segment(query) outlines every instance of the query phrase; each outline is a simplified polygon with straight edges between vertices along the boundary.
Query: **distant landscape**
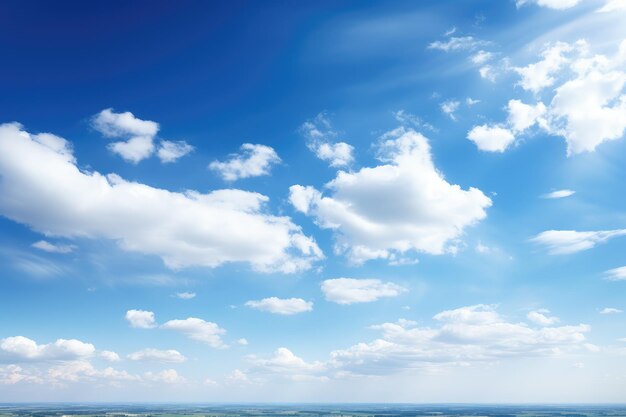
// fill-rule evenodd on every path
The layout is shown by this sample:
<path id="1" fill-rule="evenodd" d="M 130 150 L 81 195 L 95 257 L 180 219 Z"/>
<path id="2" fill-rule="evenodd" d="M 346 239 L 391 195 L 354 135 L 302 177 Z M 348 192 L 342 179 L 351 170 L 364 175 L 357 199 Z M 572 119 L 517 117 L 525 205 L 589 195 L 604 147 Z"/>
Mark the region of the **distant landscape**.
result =
<path id="1" fill-rule="evenodd" d="M 496 417 L 579 417 L 626 416 L 626 405 L 583 405 L 579 406 L 559 405 L 407 405 L 382 404 L 378 405 L 364 404 L 308 404 L 272 405 L 268 404 L 228 405 L 208 405 L 110 404 L 55 404 L 0 404 L 0 417 L 48 417 L 53 416 L 70 417 L 276 417 L 280 416 L 309 417 L 413 417 L 430 416 L 445 417 L 449 416 Z"/>

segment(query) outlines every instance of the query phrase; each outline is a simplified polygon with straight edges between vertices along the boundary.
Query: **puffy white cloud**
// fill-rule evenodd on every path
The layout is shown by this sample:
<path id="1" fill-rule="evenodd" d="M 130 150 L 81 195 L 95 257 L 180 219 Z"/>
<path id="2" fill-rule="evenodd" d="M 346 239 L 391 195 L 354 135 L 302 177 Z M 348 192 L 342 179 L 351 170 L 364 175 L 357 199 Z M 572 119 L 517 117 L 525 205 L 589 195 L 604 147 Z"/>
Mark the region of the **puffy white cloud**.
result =
<path id="1" fill-rule="evenodd" d="M 185 378 L 179 375 L 177 371 L 173 369 L 168 369 L 156 373 L 150 372 L 145 373 L 143 377 L 145 380 L 155 382 L 171 384 L 181 384 L 186 382 Z"/>
<path id="2" fill-rule="evenodd" d="M 258 310 L 265 311 L 276 314 L 289 315 L 312 311 L 313 309 L 313 303 L 299 298 L 282 299 L 275 297 L 268 298 L 265 298 L 261 300 L 255 300 L 247 301 L 244 305 Z"/>
<path id="3" fill-rule="evenodd" d="M 481 125 L 473 127 L 468 133 L 467 137 L 470 141 L 474 142 L 479 149 L 483 151 L 496 152 L 503 152 L 516 140 L 513 134 L 509 129 L 499 126 Z"/>
<path id="4" fill-rule="evenodd" d="M 522 101 L 513 99 L 509 101 L 507 106 L 508 114 L 508 119 L 507 121 L 512 130 L 516 132 L 521 132 L 531 127 L 536 123 L 540 123 L 541 125 L 545 125 L 545 120 L 542 119 L 546 112 L 546 108 L 543 103 L 539 103 L 533 106 L 523 103 Z"/>
<path id="5" fill-rule="evenodd" d="M 590 326 L 583 324 L 568 326 L 534 328 L 525 323 L 509 322 L 499 315 L 493 306 L 483 305 L 475 305 L 452 310 L 444 311 L 434 316 L 435 321 L 439 323 L 437 328 L 418 327 L 415 322 L 404 320 L 393 323 L 385 323 L 372 327 L 382 333 L 380 338 L 368 343 L 360 343 L 346 349 L 333 351 L 330 362 L 335 369 L 354 374 L 385 374 L 432 366 L 467 364 L 478 361 L 491 361 L 509 358 L 536 356 L 554 356 L 564 352 L 585 349 L 585 333 L 590 332 Z"/>
<path id="6" fill-rule="evenodd" d="M 323 380 L 328 378 L 321 375 L 326 369 L 326 365 L 321 362 L 313 362 L 309 363 L 294 354 L 288 349 L 284 347 L 280 347 L 274 352 L 272 357 L 265 359 L 259 358 L 253 355 L 248 356 L 248 360 L 253 366 L 251 372 L 277 375 L 295 380 L 308 380 L 316 377 Z"/>
<path id="7" fill-rule="evenodd" d="M 354 161 L 353 153 L 354 147 L 344 142 L 333 142 L 339 134 L 334 131 L 327 115 L 323 112 L 316 116 L 313 120 L 309 120 L 301 125 L 300 131 L 307 141 L 307 147 L 320 159 L 328 162 L 331 167 L 342 167 L 350 165 Z"/>
<path id="8" fill-rule="evenodd" d="M 465 36 L 463 37 L 450 37 L 444 41 L 435 41 L 429 44 L 428 47 L 430 49 L 438 49 L 446 52 L 462 50 L 469 50 L 474 49 L 481 46 L 488 45 L 488 42 L 479 40 L 471 36 Z"/>
<path id="9" fill-rule="evenodd" d="M 175 295 L 177 298 L 187 300 L 187 299 L 191 299 L 196 297 L 196 293 L 192 292 L 177 292 Z"/>
<path id="10" fill-rule="evenodd" d="M 575 191 L 567 189 L 562 189 L 564 190 L 556 190 L 546 194 L 542 195 L 542 198 L 549 199 L 556 199 L 565 198 L 571 196 L 576 193 L 575 192 Z"/>
<path id="11" fill-rule="evenodd" d="M 440 105 L 441 111 L 448 116 L 453 120 L 456 120 L 456 117 L 454 113 L 457 111 L 460 105 L 460 102 L 456 100 L 447 100 L 449 101 L 442 102 Z"/>
<path id="12" fill-rule="evenodd" d="M 157 155 L 162 163 L 171 163 L 176 161 L 180 158 L 188 154 L 194 150 L 194 147 L 190 145 L 184 141 L 168 141 L 164 140 L 160 142 L 159 147 L 157 151 Z"/>
<path id="13" fill-rule="evenodd" d="M 593 151 L 603 142 L 620 139 L 626 129 L 626 72 L 623 67 L 626 62 L 626 40 L 622 41 L 616 53 L 612 56 L 598 54 L 591 55 L 589 46 L 586 41 L 580 40 L 572 44 L 560 42 L 547 46 L 538 62 L 514 69 L 521 77 L 520 84 L 523 88 L 538 94 L 548 87 L 556 86 L 547 95 L 551 96 L 548 105 L 539 102 L 534 105 L 525 104 L 519 100 L 510 100 L 508 104 L 508 125 L 515 134 L 521 133 L 536 124 L 549 134 L 566 138 L 568 156 L 580 153 Z"/>
<path id="14" fill-rule="evenodd" d="M 40 240 L 32 244 L 32 248 L 33 247 L 46 252 L 53 253 L 65 254 L 70 253 L 75 249 L 75 245 L 54 244 L 44 240 Z"/>
<path id="15" fill-rule="evenodd" d="M 220 337 L 227 332 L 216 324 L 217 323 L 209 322 L 198 318 L 190 317 L 183 320 L 171 320 L 165 323 L 160 327 L 164 329 L 177 331 L 194 340 L 203 342 L 214 348 L 225 348 L 226 346 Z"/>
<path id="16" fill-rule="evenodd" d="M 626 280 L 626 266 L 623 266 L 605 271 L 606 279 L 610 281 L 621 281 Z"/>
<path id="17" fill-rule="evenodd" d="M 626 235 L 626 229 L 616 229 L 618 230 L 596 231 L 581 232 L 572 230 L 553 230 L 545 231 L 532 238 L 531 241 L 547 247 L 549 253 L 553 255 L 564 254 L 570 254 L 589 249 L 614 237 Z"/>
<path id="18" fill-rule="evenodd" d="M 540 310 L 538 311 L 532 311 L 527 314 L 527 318 L 534 323 L 543 326 L 548 326 L 553 325 L 559 322 L 561 320 L 557 317 L 553 316 L 548 316 L 549 311 L 545 310 Z"/>
<path id="19" fill-rule="evenodd" d="M 519 7 L 531 3 L 544 7 L 552 9 L 561 10 L 567 9 L 575 6 L 582 0 L 516 0 L 516 6 Z"/>
<path id="20" fill-rule="evenodd" d="M 386 282 L 376 279 L 363 279 L 341 278 L 335 279 L 328 279 L 322 282 L 321 289 L 324 294 L 326 300 L 340 304 L 345 305 L 356 303 L 372 302 L 384 297 L 395 297 L 408 290 L 392 282 Z"/>
<path id="21" fill-rule="evenodd" d="M 290 187 L 290 201 L 297 210 L 314 217 L 318 226 L 335 231 L 336 253 L 346 253 L 352 262 L 361 263 L 370 259 L 382 258 L 392 262 L 410 250 L 434 254 L 440 254 L 454 250 L 450 244 L 461 236 L 465 228 L 487 217 L 485 209 L 491 205 L 491 200 L 481 191 L 472 187 L 465 191 L 458 185 L 450 184 L 434 166 L 428 141 L 424 136 L 411 129 L 399 128 L 384 135 L 380 146 L 379 159 L 383 164 L 353 172 L 340 171 L 334 179 L 326 185 L 331 195 L 325 196 L 315 188 L 296 185 Z"/>
<path id="22" fill-rule="evenodd" d="M 149 328 L 153 328 L 156 326 L 155 317 L 154 313 L 150 311 L 140 310 L 133 310 L 135 309 L 127 311 L 125 318 L 129 323 L 131 327 L 136 328 L 142 328 L 146 329 Z"/>
<path id="23" fill-rule="evenodd" d="M 99 356 L 103 359 L 109 362 L 119 362 L 121 359 L 119 355 L 116 352 L 112 351 L 104 350 L 99 353 Z"/>
<path id="24" fill-rule="evenodd" d="M 40 384 L 45 382 L 40 376 L 34 375 L 25 370 L 21 367 L 14 364 L 12 364 L 5 367 L 0 367 L 0 384 L 13 385 L 19 383 L 36 383 Z"/>
<path id="25" fill-rule="evenodd" d="M 241 338 L 237 340 L 237 344 L 244 346 L 248 345 L 249 343 L 246 338 Z"/>
<path id="26" fill-rule="evenodd" d="M 250 379 L 249 379 L 247 374 L 239 369 L 235 369 L 234 371 L 229 374 L 226 378 L 229 383 L 234 384 L 246 384 L 250 383 Z"/>
<path id="27" fill-rule="evenodd" d="M 229 160 L 224 162 L 218 161 L 214 161 L 209 164 L 209 168 L 219 173 L 225 181 L 234 181 L 238 179 L 261 176 L 270 174 L 271 167 L 281 161 L 274 149 L 268 146 L 257 144 L 244 143 L 240 148 L 242 153 L 231 155 Z"/>
<path id="28" fill-rule="evenodd" d="M 613 314 L 618 314 L 623 312 L 623 310 L 615 308 L 608 307 L 604 307 L 600 312 L 600 314 L 606 315 Z"/>
<path id="29" fill-rule="evenodd" d="M 92 118 L 92 127 L 104 135 L 111 138 L 123 138 L 127 140 L 110 143 L 109 148 L 112 152 L 116 153 L 129 162 L 137 163 L 153 154 L 154 150 L 154 138 L 158 132 L 159 128 L 159 124 L 152 121 L 142 120 L 134 116 L 131 112 L 116 113 L 110 108 L 102 111 Z"/>
<path id="30" fill-rule="evenodd" d="M 158 256 L 171 268 L 194 266 L 216 267 L 227 262 L 248 262 L 258 271 L 294 272 L 309 268 L 312 262 L 324 256 L 312 239 L 303 235 L 300 228 L 288 218 L 269 215 L 264 206 L 269 199 L 261 194 L 233 189 L 219 190 L 204 194 L 193 191 L 177 193 L 135 182 L 129 182 L 114 174 L 104 176 L 97 172 L 83 172 L 76 165 L 68 141 L 61 147 L 52 148 L 37 141 L 39 136 L 29 134 L 13 123 L 0 125 L 0 194 L 4 195 L 0 202 L 0 214 L 48 236 L 102 238 L 114 240 L 125 250 Z"/>
<path id="31" fill-rule="evenodd" d="M 166 350 L 162 350 L 151 348 L 147 348 L 139 351 L 134 352 L 128 355 L 128 359 L 135 361 L 152 361 L 163 362 L 180 363 L 185 361 L 188 359 L 186 357 L 176 350 L 172 349 Z"/>
<path id="32" fill-rule="evenodd" d="M 489 61 L 493 58 L 493 53 L 487 51 L 481 50 L 475 54 L 470 57 L 471 62 L 477 65 L 481 65 L 484 64 Z"/>
<path id="33" fill-rule="evenodd" d="M 95 349 L 94 345 L 74 339 L 58 339 L 54 342 L 46 344 L 38 344 L 34 340 L 21 336 L 12 336 L 0 340 L 0 361 L 11 361 L 15 362 L 26 361 L 72 360 L 90 357 L 95 353 Z"/>

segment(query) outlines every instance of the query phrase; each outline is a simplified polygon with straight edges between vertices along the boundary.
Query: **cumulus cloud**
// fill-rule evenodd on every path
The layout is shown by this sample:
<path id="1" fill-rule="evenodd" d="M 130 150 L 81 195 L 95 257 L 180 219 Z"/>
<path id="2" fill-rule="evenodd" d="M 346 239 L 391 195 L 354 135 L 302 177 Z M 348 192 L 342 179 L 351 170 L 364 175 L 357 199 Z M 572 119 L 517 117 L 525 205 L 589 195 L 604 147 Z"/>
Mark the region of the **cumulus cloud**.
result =
<path id="1" fill-rule="evenodd" d="M 313 309 L 313 303 L 299 298 L 282 299 L 275 297 L 271 297 L 269 298 L 265 298 L 261 300 L 254 300 L 248 301 L 244 304 L 251 308 L 276 314 L 289 315 L 312 311 Z"/>
<path id="2" fill-rule="evenodd" d="M 520 7 L 527 4 L 535 4 L 539 6 L 558 10 L 562 10 L 570 8 L 575 6 L 582 0 L 516 0 L 516 6 Z"/>
<path id="3" fill-rule="evenodd" d="M 128 355 L 128 359 L 135 361 L 154 361 L 161 362 L 180 363 L 185 361 L 188 359 L 186 357 L 176 350 L 172 349 L 166 350 L 162 350 L 151 348 L 147 348 L 142 350 L 134 352 Z"/>
<path id="4" fill-rule="evenodd" d="M 261 194 L 233 189 L 219 190 L 204 194 L 193 191 L 181 193 L 156 188 L 140 183 L 127 181 L 115 174 L 103 175 L 97 172 L 86 172 L 78 169 L 68 141 L 50 146 L 37 135 L 31 135 L 23 130 L 19 124 L 0 124 L 0 193 L 4 196 L 0 202 L 0 214 L 48 236 L 63 237 L 103 238 L 114 240 L 125 250 L 158 256 L 171 268 L 194 266 L 216 267 L 227 262 L 246 262 L 259 271 L 295 272 L 310 268 L 312 262 L 324 257 L 312 238 L 303 235 L 300 228 L 288 218 L 267 214 L 265 207 L 268 198 Z"/>
<path id="5" fill-rule="evenodd" d="M 115 352 L 106 350 L 99 352 L 99 356 L 103 359 L 108 362 L 119 362 L 121 359 L 119 355 Z"/>
<path id="6" fill-rule="evenodd" d="M 46 344 L 39 344 L 33 340 L 23 336 L 12 336 L 0 340 L 0 361 L 22 362 L 37 361 L 73 360 L 90 357 L 95 353 L 95 349 L 94 345 L 74 339 L 58 339 L 54 342 Z"/>
<path id="7" fill-rule="evenodd" d="M 600 8 L 596 11 L 600 13 L 615 12 L 626 11 L 626 0 L 607 0 L 605 4 Z"/>
<path id="8" fill-rule="evenodd" d="M 610 281 L 621 281 L 626 280 L 626 266 L 623 266 L 605 271 L 606 279 Z"/>
<path id="9" fill-rule="evenodd" d="M 467 190 L 446 181 L 440 172 L 434 166 L 428 141 L 423 135 L 407 128 L 398 128 L 385 134 L 379 147 L 379 158 L 381 165 L 352 172 L 340 172 L 326 186 L 330 194 L 326 196 L 313 187 L 298 185 L 290 187 L 290 201 L 295 209 L 313 217 L 320 227 L 334 231 L 336 253 L 346 253 L 352 262 L 358 264 L 371 259 L 386 259 L 391 263 L 409 251 L 437 254 L 454 251 L 453 243 L 461 237 L 465 228 L 478 222 L 486 217 L 486 210 L 492 202 L 481 190 L 471 187 Z"/>
<path id="10" fill-rule="evenodd" d="M 190 317 L 183 320 L 169 320 L 160 327 L 164 329 L 176 331 L 181 333 L 192 339 L 205 343 L 214 348 L 225 348 L 226 346 L 220 337 L 227 332 L 216 324 L 217 323 L 209 322 L 198 318 Z"/>
<path id="11" fill-rule="evenodd" d="M 626 72 L 623 67 L 626 62 L 626 40 L 622 42 L 614 55 L 591 54 L 590 46 L 584 39 L 573 43 L 558 42 L 546 46 L 541 54 L 542 59 L 526 66 L 513 68 L 520 76 L 519 84 L 523 89 L 533 92 L 538 98 L 542 95 L 548 98 L 545 105 L 541 100 L 533 105 L 524 103 L 519 100 L 509 100 L 508 111 L 507 127 L 518 136 L 535 124 L 551 135 L 563 137 L 567 143 L 567 156 L 594 151 L 601 143 L 622 138 L 626 127 Z M 550 87 L 549 91 L 543 91 Z"/>
<path id="12" fill-rule="evenodd" d="M 353 152 L 354 148 L 350 145 L 344 142 L 337 142 L 333 141 L 337 138 L 338 133 L 332 129 L 332 126 L 326 113 L 322 112 L 316 116 L 313 120 L 308 120 L 300 126 L 300 131 L 307 141 L 307 147 L 320 159 L 328 162 L 331 167 L 344 167 L 349 165 L 354 161 Z"/>
<path id="13" fill-rule="evenodd" d="M 556 190 L 543 195 L 542 194 L 542 198 L 549 199 L 559 199 L 569 197 L 576 193 L 575 192 L 575 191 L 567 189 L 564 189 L 560 190 Z"/>
<path id="14" fill-rule="evenodd" d="M 559 322 L 560 320 L 558 317 L 546 315 L 550 312 L 546 310 L 540 310 L 538 311 L 532 311 L 527 314 L 527 318 L 534 323 L 543 326 L 548 326 L 553 325 Z"/>
<path id="15" fill-rule="evenodd" d="M 109 148 L 112 152 L 116 153 L 129 162 L 137 163 L 153 154 L 154 150 L 154 138 L 159 130 L 159 124 L 155 122 L 137 118 L 130 112 L 116 113 L 110 108 L 101 111 L 92 118 L 92 127 L 107 137 L 114 138 L 123 138 L 127 140 L 110 143 Z"/>
<path id="16" fill-rule="evenodd" d="M 131 327 L 136 328 L 145 328 L 143 329 L 154 328 L 156 325 L 155 319 L 155 315 L 152 311 L 138 310 L 133 310 L 135 309 L 127 311 L 125 318 L 129 323 Z"/>
<path id="17" fill-rule="evenodd" d="M 44 240 L 40 240 L 32 244 L 32 247 L 46 252 L 53 253 L 66 254 L 71 253 L 75 249 L 75 245 L 55 244 L 49 242 Z"/>
<path id="18" fill-rule="evenodd" d="M 583 324 L 572 326 L 544 326 L 534 328 L 525 323 L 517 323 L 508 321 L 497 312 L 495 307 L 487 305 L 475 305 L 441 312 L 433 317 L 438 326 L 433 328 L 429 327 L 419 327 L 414 321 L 402 320 L 395 323 L 383 323 L 372 328 L 381 332 L 381 337 L 371 342 L 357 344 L 346 349 L 332 351 L 330 364 L 335 368 L 351 374 L 383 374 L 436 366 L 467 364 L 478 361 L 491 361 L 509 358 L 536 356 L 554 356 L 569 351 L 584 349 L 586 341 L 585 334 L 590 331 L 590 326 Z"/>
<path id="19" fill-rule="evenodd" d="M 481 125 L 473 127 L 468 133 L 467 137 L 470 141 L 474 142 L 479 149 L 483 151 L 496 152 L 503 152 L 514 142 L 515 138 L 513 134 L 510 130 L 500 126 Z"/>
<path id="20" fill-rule="evenodd" d="M 164 140 L 160 142 L 160 144 L 157 153 L 158 158 L 160 159 L 162 163 L 171 163 L 176 161 L 180 158 L 188 154 L 194 150 L 194 147 L 190 145 L 184 141 L 168 141 Z"/>
<path id="21" fill-rule="evenodd" d="M 448 116 L 453 120 L 457 121 L 455 114 L 454 114 L 458 109 L 460 105 L 460 102 L 456 100 L 448 100 L 446 101 L 441 103 L 440 106 L 442 112 Z"/>
<path id="22" fill-rule="evenodd" d="M 270 174 L 271 167 L 281 161 L 274 149 L 268 146 L 257 144 L 245 143 L 240 147 L 241 153 L 237 154 L 232 154 L 228 160 L 223 162 L 219 161 L 214 161 L 209 164 L 210 169 L 216 171 L 225 181 L 234 181 L 243 178 L 256 177 Z"/>
<path id="23" fill-rule="evenodd" d="M 324 380 L 329 378 L 321 374 L 326 370 L 325 364 L 317 361 L 310 363 L 295 355 L 288 348 L 282 347 L 276 350 L 270 358 L 259 358 L 254 355 L 250 355 L 247 359 L 252 365 L 250 372 L 268 375 L 276 375 L 298 381 L 315 379 Z"/>
<path id="24" fill-rule="evenodd" d="M 544 246 L 548 249 L 549 254 L 556 255 L 567 254 L 571 254 L 593 248 L 599 243 L 603 243 L 614 237 L 626 235 L 626 229 L 616 229 L 618 230 L 596 231 L 589 231 L 583 232 L 571 230 L 553 230 L 545 231 L 532 238 L 530 241 Z"/>
<path id="25" fill-rule="evenodd" d="M 395 297 L 408 290 L 392 282 L 386 282 L 376 279 L 363 279 L 341 278 L 335 279 L 328 279 L 322 282 L 321 289 L 324 294 L 326 300 L 343 305 L 347 305 L 357 303 L 372 302 L 384 297 Z"/>

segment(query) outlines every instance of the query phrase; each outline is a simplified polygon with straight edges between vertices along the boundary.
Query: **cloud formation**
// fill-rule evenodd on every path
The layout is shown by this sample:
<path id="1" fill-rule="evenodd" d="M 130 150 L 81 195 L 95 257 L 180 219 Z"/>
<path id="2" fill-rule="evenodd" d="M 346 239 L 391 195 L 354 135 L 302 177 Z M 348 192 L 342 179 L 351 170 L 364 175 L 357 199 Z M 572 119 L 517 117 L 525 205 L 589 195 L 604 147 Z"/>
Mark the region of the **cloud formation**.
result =
<path id="1" fill-rule="evenodd" d="M 492 202 L 481 190 L 471 187 L 467 190 L 446 181 L 440 172 L 434 166 L 428 141 L 423 135 L 407 128 L 398 128 L 382 136 L 378 158 L 383 164 L 374 167 L 363 168 L 355 172 L 340 171 L 335 178 L 326 185 L 330 195 L 324 195 L 314 187 L 298 185 L 290 187 L 290 201 L 296 210 L 313 217 L 320 227 L 333 230 L 336 244 L 335 249 L 337 253 L 345 253 L 353 263 L 359 264 L 371 259 L 385 259 L 391 262 L 396 261 L 409 251 L 437 254 L 454 251 L 454 242 L 461 237 L 465 228 L 475 224 L 486 217 L 486 210 Z"/>
<path id="2" fill-rule="evenodd" d="M 257 144 L 246 143 L 240 146 L 241 153 L 237 154 L 232 154 L 228 160 L 223 162 L 219 161 L 214 161 L 209 164 L 209 168 L 217 172 L 225 181 L 234 181 L 239 179 L 266 175 L 270 174 L 271 167 L 281 161 L 274 149 L 268 146 Z"/>
<path id="3" fill-rule="evenodd" d="M 316 116 L 313 120 L 309 120 L 301 125 L 300 131 L 307 141 L 307 147 L 320 159 L 328 162 L 331 167 L 342 167 L 349 166 L 354 160 L 353 153 L 354 147 L 344 142 L 334 142 L 339 133 L 334 131 L 327 115 L 322 112 Z"/>
<path id="4" fill-rule="evenodd" d="M 357 303 L 361 303 L 372 302 L 384 297 L 395 297 L 408 290 L 392 282 L 386 282 L 376 279 L 363 279 L 341 278 L 335 279 L 328 279 L 322 282 L 321 289 L 324 294 L 326 300 L 339 304 L 346 305 Z"/>
<path id="5" fill-rule="evenodd" d="M 245 305 L 251 308 L 276 314 L 285 315 L 291 315 L 305 312 L 309 312 L 313 310 L 313 303 L 300 298 L 281 299 L 276 297 L 270 297 L 259 300 L 251 300 L 246 302 Z"/>
<path id="6" fill-rule="evenodd" d="M 270 215 L 264 207 L 269 198 L 257 193 L 233 189 L 218 190 L 205 194 L 193 191 L 178 193 L 126 180 L 115 174 L 104 175 L 79 169 L 73 155 L 70 143 L 58 137 L 52 143 L 46 135 L 31 135 L 15 123 L 0 125 L 0 192 L 4 197 L 0 202 L 0 214 L 47 236 L 70 238 L 102 238 L 116 241 L 122 249 L 160 257 L 169 268 L 182 268 L 192 266 L 216 267 L 229 262 L 246 262 L 259 271 L 279 271 L 287 273 L 309 269 L 313 262 L 324 256 L 313 240 L 302 234 L 301 229 L 288 218 Z"/>

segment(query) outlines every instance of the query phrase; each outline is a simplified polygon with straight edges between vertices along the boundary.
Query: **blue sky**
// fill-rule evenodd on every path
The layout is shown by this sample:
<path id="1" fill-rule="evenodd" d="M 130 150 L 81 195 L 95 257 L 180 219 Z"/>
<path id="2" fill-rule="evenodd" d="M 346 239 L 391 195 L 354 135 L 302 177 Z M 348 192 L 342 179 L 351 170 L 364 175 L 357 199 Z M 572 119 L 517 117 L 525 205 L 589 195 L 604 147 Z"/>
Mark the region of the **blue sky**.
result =
<path id="1" fill-rule="evenodd" d="M 626 162 L 626 3 L 622 0 L 488 1 L 358 2 L 137 2 L 77 3 L 9 2 L 0 6 L 0 39 L 3 57 L 0 83 L 0 401 L 173 401 L 620 402 L 626 385 L 625 221 L 623 184 Z"/>

